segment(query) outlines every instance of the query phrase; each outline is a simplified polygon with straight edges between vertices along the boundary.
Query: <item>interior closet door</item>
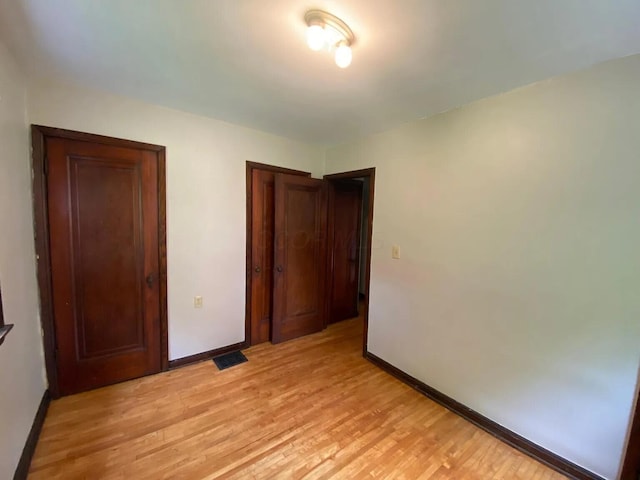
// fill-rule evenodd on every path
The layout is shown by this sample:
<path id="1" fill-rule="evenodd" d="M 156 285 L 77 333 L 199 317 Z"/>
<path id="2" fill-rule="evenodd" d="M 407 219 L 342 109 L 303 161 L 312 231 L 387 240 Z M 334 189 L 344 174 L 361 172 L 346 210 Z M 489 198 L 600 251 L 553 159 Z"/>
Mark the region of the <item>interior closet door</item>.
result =
<path id="1" fill-rule="evenodd" d="M 48 163 L 47 188 L 51 278 L 57 351 L 57 372 L 60 393 L 66 395 L 158 372 L 161 368 L 161 339 L 160 306 L 158 154 L 154 151 L 58 138 L 49 138 L 45 144 Z"/>
<path id="2" fill-rule="evenodd" d="M 273 343 L 285 341 L 322 330 L 324 321 L 325 301 L 326 245 L 327 201 L 325 181 L 283 174 L 275 174 L 275 205 L 274 268 L 272 338 Z"/>

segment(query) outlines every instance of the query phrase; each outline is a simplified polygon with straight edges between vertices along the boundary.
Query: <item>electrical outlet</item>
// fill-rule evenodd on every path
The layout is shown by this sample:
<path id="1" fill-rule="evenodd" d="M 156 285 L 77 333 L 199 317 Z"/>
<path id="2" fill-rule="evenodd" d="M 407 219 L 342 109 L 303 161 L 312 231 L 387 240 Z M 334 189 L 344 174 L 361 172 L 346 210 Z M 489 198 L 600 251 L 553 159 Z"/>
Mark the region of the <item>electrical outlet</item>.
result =
<path id="1" fill-rule="evenodd" d="M 393 245 L 392 248 L 392 258 L 395 259 L 400 259 L 400 247 L 397 245 Z"/>
<path id="2" fill-rule="evenodd" d="M 202 296 L 195 296 L 194 299 L 194 307 L 197 308 L 202 308 L 203 306 L 203 300 Z"/>

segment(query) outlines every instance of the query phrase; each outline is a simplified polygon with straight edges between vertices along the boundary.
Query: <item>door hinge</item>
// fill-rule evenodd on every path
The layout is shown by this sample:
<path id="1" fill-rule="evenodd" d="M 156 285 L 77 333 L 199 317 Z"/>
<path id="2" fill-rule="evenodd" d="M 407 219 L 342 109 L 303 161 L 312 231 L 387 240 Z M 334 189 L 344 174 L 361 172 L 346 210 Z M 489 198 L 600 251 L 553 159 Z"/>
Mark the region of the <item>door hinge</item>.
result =
<path id="1" fill-rule="evenodd" d="M 43 172 L 46 177 L 48 175 L 49 165 L 48 156 L 46 153 L 43 158 Z"/>

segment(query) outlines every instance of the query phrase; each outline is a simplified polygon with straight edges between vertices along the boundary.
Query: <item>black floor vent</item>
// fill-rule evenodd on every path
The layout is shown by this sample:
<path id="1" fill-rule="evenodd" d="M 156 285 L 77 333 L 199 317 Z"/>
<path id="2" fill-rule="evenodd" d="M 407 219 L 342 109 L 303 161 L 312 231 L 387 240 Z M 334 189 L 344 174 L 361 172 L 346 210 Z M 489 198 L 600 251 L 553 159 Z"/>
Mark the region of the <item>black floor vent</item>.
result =
<path id="1" fill-rule="evenodd" d="M 249 361 L 241 351 L 236 351 L 227 354 L 221 355 L 217 357 L 213 358 L 213 362 L 215 363 L 219 370 L 223 370 L 234 366 Z"/>

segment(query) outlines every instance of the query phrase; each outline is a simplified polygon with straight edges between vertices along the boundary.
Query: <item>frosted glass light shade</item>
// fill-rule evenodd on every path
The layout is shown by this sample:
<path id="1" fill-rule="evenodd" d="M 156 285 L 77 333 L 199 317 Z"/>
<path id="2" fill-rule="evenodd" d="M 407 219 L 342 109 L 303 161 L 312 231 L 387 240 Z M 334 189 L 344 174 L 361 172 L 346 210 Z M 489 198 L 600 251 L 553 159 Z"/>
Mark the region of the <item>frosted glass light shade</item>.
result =
<path id="1" fill-rule="evenodd" d="M 306 35 L 307 43 L 310 49 L 314 51 L 319 51 L 324 47 L 325 41 L 325 32 L 322 26 L 318 25 L 310 25 L 307 29 Z"/>
<path id="2" fill-rule="evenodd" d="M 304 20 L 307 26 L 306 35 L 306 40 L 308 45 L 311 50 L 316 51 L 325 50 L 333 54 L 336 65 L 341 68 L 346 68 L 352 63 L 352 52 L 351 47 L 354 43 L 356 39 L 351 29 L 344 21 L 332 14 L 322 10 L 313 9 L 307 11 L 304 16 Z"/>
<path id="3" fill-rule="evenodd" d="M 342 68 L 346 68 L 351 64 L 352 60 L 352 52 L 351 47 L 345 44 L 340 44 L 337 48 L 335 52 L 335 62 L 338 67 Z"/>

